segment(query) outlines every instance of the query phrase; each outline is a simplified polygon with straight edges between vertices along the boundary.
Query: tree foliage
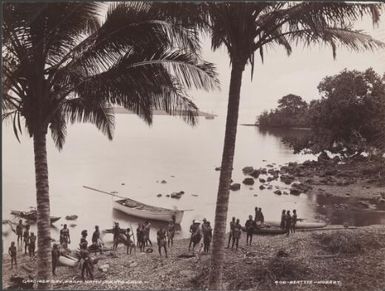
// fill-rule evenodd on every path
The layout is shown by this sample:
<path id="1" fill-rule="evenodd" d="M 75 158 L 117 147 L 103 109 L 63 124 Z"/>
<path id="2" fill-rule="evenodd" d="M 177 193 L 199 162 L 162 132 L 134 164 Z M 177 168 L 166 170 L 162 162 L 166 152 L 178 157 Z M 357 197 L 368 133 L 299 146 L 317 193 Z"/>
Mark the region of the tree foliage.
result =
<path id="1" fill-rule="evenodd" d="M 372 153 L 380 153 L 384 151 L 383 140 L 385 133 L 385 79 L 370 68 L 363 72 L 354 70 L 350 71 L 346 69 L 337 75 L 325 77 L 318 85 L 318 89 L 321 96 L 320 100 L 314 100 L 310 103 L 308 111 L 309 121 L 312 130 L 312 134 L 305 140 L 303 139 L 299 140 L 291 139 L 290 142 L 297 151 L 306 149 L 316 153 L 326 150 L 348 156 L 366 151 Z"/>
<path id="2" fill-rule="evenodd" d="M 278 108 L 269 112 L 265 111 L 259 116 L 257 122 L 261 128 L 266 128 L 271 127 L 290 128 L 297 127 L 295 128 L 307 127 L 309 126 L 308 121 L 308 106 L 307 102 L 303 100 L 299 95 L 289 94 L 284 96 L 278 100 Z"/>
<path id="3" fill-rule="evenodd" d="M 96 125 L 108 138 L 112 138 L 114 120 L 112 105 L 119 105 L 131 110 L 150 124 L 154 110 L 163 110 L 172 115 L 179 115 L 188 123 L 195 124 L 198 109 L 188 97 L 185 89 L 194 88 L 212 89 L 219 86 L 213 64 L 201 60 L 199 56 L 199 42 L 195 31 L 167 21 L 159 16 L 150 4 L 138 2 L 111 4 L 104 23 L 99 24 L 98 13 L 101 5 L 95 2 L 68 3 L 8 3 L 4 5 L 3 37 L 4 81 L 3 118 L 12 118 L 16 137 L 20 134 L 24 123 L 31 137 L 38 128 L 46 131 L 49 127 L 55 142 L 59 148 L 63 146 L 67 122 L 90 122 Z"/>

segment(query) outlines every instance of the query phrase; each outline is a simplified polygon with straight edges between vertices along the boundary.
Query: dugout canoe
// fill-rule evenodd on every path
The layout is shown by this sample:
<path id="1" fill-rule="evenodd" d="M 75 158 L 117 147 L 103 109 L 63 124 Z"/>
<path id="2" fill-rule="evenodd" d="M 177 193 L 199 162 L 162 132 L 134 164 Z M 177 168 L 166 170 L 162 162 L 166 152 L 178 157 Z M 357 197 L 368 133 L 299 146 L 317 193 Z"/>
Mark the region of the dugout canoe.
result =
<path id="1" fill-rule="evenodd" d="M 323 228 L 327 226 L 327 223 L 323 222 L 311 222 L 297 221 L 296 225 L 296 229 L 310 229 L 319 228 Z M 267 220 L 264 224 L 268 226 L 276 227 L 280 227 L 280 222 L 268 221 Z"/>
<path id="2" fill-rule="evenodd" d="M 285 234 L 286 232 L 286 231 L 279 228 L 273 227 L 272 228 L 268 227 L 261 227 L 263 228 L 258 228 L 254 229 L 253 233 L 257 235 L 278 235 Z M 242 229 L 245 233 L 246 231 L 245 227 L 242 227 Z"/>
<path id="3" fill-rule="evenodd" d="M 62 255 L 60 256 L 59 257 L 59 265 L 71 267 L 75 267 L 78 263 L 78 260 L 74 257 L 67 255 Z"/>
<path id="4" fill-rule="evenodd" d="M 36 210 L 24 211 L 13 210 L 12 209 L 11 214 L 20 218 L 25 219 L 29 221 L 36 222 L 37 220 L 37 212 Z M 50 219 L 51 224 L 61 219 L 61 217 L 51 216 Z"/>
<path id="5" fill-rule="evenodd" d="M 182 220 L 184 214 L 184 210 L 171 209 L 163 208 L 149 205 L 127 198 L 123 199 L 117 200 L 113 202 L 113 208 L 129 215 L 145 219 L 151 220 L 155 220 L 169 222 L 174 218 L 176 224 L 180 224 Z"/>

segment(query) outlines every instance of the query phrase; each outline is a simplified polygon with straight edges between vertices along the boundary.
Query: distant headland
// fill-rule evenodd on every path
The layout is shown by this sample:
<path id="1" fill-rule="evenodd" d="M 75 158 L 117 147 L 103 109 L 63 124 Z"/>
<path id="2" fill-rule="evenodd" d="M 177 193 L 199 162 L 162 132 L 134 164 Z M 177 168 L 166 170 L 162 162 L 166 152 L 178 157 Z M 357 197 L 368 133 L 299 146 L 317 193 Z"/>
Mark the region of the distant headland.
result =
<path id="1" fill-rule="evenodd" d="M 122 107 L 114 107 L 113 109 L 115 113 L 120 114 L 134 114 L 133 112 Z M 198 114 L 198 116 L 202 116 L 208 119 L 213 119 L 218 116 L 217 115 L 212 113 L 202 112 L 204 111 L 199 111 Z M 168 113 L 164 111 L 160 110 L 154 110 L 153 113 L 153 115 L 168 115 Z M 182 113 L 179 115 L 183 115 L 183 111 L 179 112 Z"/>

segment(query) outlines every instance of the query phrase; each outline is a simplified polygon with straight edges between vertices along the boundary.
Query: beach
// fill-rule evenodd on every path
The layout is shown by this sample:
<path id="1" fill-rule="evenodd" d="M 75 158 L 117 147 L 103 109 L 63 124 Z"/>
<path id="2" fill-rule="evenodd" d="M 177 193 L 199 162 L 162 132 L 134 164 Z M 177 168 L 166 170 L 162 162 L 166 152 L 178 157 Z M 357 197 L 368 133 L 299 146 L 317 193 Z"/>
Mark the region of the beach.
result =
<path id="1" fill-rule="evenodd" d="M 224 287 L 228 290 L 346 290 L 379 290 L 384 288 L 385 284 L 384 271 L 385 243 L 383 239 L 385 232 L 385 226 L 375 225 L 367 227 L 360 227 L 356 229 L 335 231 L 322 230 L 306 232 L 298 231 L 288 237 L 284 235 L 272 236 L 254 236 L 252 246 L 245 246 L 246 234 L 242 234 L 238 251 L 231 249 L 225 249 Z M 124 247 L 119 248 L 116 253 L 108 251 L 101 255 L 96 255 L 100 259 L 94 269 L 94 281 L 82 282 L 78 268 L 58 267 L 56 272 L 57 276 L 52 278 L 57 282 L 52 285 L 53 289 L 77 290 L 94 289 L 141 289 L 145 290 L 180 289 L 194 290 L 207 288 L 207 279 L 209 270 L 210 254 L 203 254 L 199 257 L 185 258 L 177 258 L 182 254 L 188 254 L 188 239 L 174 241 L 174 245 L 169 251 L 169 258 L 160 257 L 158 253 L 156 243 L 153 243 L 153 253 L 139 253 L 138 249 L 131 255 L 127 255 Z M 3 255 L 3 270 L 7 270 L 3 275 L 3 287 L 9 286 L 9 279 L 11 275 L 16 274 L 25 278 L 29 275 L 34 276 L 33 272 L 29 273 L 21 267 L 24 263 L 34 268 L 35 261 L 23 255 L 18 255 L 19 267 L 19 272 L 8 271 L 10 267 L 10 260 L 8 255 Z M 98 266 L 109 264 L 109 269 L 105 272 L 98 271 Z"/>

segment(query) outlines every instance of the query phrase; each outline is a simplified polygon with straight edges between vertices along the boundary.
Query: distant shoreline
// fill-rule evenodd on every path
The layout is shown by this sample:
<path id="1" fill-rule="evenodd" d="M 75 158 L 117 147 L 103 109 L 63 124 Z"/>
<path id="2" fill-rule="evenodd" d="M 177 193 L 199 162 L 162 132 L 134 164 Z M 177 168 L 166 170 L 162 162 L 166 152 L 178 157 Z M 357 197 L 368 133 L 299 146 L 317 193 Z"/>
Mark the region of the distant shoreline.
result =
<path id="1" fill-rule="evenodd" d="M 118 107 L 113 107 L 114 113 L 121 114 L 135 114 L 135 113 L 124 108 Z M 214 118 L 218 116 L 215 114 L 199 111 L 197 116 L 210 117 Z M 170 115 L 166 112 L 161 110 L 154 110 L 153 113 L 153 115 Z M 184 112 L 183 111 L 180 111 L 181 114 L 179 115 L 186 115 L 182 113 Z"/>
<path id="2" fill-rule="evenodd" d="M 311 128 L 309 127 L 270 127 L 266 126 L 268 127 L 264 127 L 262 128 L 267 130 L 272 129 L 286 129 L 303 130 L 311 130 Z M 252 124 L 246 123 L 242 124 L 239 125 L 243 126 L 251 126 L 260 127 L 260 125 L 255 123 L 250 123 Z"/>

